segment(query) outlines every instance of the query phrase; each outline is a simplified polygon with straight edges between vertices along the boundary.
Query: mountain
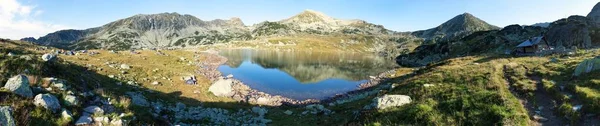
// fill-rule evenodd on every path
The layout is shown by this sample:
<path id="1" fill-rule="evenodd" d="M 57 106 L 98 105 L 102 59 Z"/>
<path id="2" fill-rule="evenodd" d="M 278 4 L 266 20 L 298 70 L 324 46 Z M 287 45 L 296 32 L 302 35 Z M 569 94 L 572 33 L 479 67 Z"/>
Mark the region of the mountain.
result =
<path id="1" fill-rule="evenodd" d="M 38 39 L 24 38 L 24 40 L 31 41 L 43 45 L 69 49 L 83 49 L 98 48 L 122 50 L 128 49 L 149 48 L 160 48 L 181 47 L 249 40 L 254 40 L 258 37 L 281 36 L 287 36 L 299 34 L 332 35 L 392 35 L 394 32 L 383 27 L 383 26 L 370 23 L 360 20 L 343 20 L 330 17 L 320 12 L 310 10 L 306 10 L 301 13 L 286 19 L 280 21 L 272 22 L 267 21 L 250 26 L 246 26 L 239 18 L 232 18 L 228 20 L 217 19 L 209 21 L 205 21 L 190 15 L 183 15 L 176 13 L 144 14 L 135 15 L 127 18 L 118 20 L 99 27 L 82 30 L 63 30 L 51 33 Z"/>
<path id="2" fill-rule="evenodd" d="M 361 20 L 353 19 L 355 20 L 345 20 L 333 18 L 324 14 L 323 13 L 311 10 L 305 10 L 305 11 L 286 19 L 274 22 L 270 22 L 266 21 L 253 26 L 253 35 L 258 36 L 284 35 L 299 34 L 325 34 L 323 35 L 332 34 L 353 34 L 376 35 L 384 35 L 392 33 L 392 31 L 384 28 L 383 26 L 374 24 Z"/>
<path id="3" fill-rule="evenodd" d="M 239 18 L 233 18 L 229 20 L 224 20 L 218 19 L 210 21 L 204 21 L 193 16 L 189 15 L 183 15 L 176 13 L 162 13 L 158 14 L 148 14 L 150 15 L 141 14 L 115 21 L 99 27 L 82 30 L 63 30 L 48 34 L 34 41 L 41 45 L 53 46 L 61 48 L 78 49 L 96 48 L 117 49 L 145 48 L 164 47 L 172 47 L 179 46 L 209 44 L 214 43 L 227 42 L 233 40 L 241 40 L 251 38 L 247 28 Z"/>
<path id="4" fill-rule="evenodd" d="M 219 19 L 210 21 L 204 21 L 193 16 L 189 15 L 181 15 L 177 13 L 160 13 L 162 14 L 138 15 L 112 22 L 101 27 L 98 32 L 87 36 L 79 40 L 72 48 L 102 48 L 119 49 L 142 48 L 167 47 L 206 44 L 218 43 L 241 39 L 250 39 L 248 31 L 239 18 L 233 18 L 230 20 L 223 20 Z"/>
<path id="5" fill-rule="evenodd" d="M 451 39 L 463 37 L 472 33 L 479 31 L 486 31 L 490 30 L 499 29 L 499 27 L 490 24 L 468 13 L 463 14 L 459 15 L 434 28 L 429 29 L 420 31 L 416 31 L 411 34 L 428 40 L 433 42 L 438 41 L 450 40 Z"/>
<path id="6" fill-rule="evenodd" d="M 592 10 L 587 16 L 587 18 L 590 18 L 591 19 L 598 24 L 600 24 L 600 2 L 598 3 L 594 6 Z"/>
<path id="7" fill-rule="evenodd" d="M 552 23 L 550 22 L 544 22 L 540 23 L 536 23 L 529 26 L 537 26 L 546 28 L 550 26 L 549 25 Z"/>

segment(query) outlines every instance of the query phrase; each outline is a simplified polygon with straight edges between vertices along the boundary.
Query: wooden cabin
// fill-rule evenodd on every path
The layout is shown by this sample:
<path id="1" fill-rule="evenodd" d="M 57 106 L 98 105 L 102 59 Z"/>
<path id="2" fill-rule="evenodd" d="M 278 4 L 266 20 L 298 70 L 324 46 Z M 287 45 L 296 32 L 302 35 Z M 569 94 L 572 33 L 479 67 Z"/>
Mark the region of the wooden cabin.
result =
<path id="1" fill-rule="evenodd" d="M 549 47 L 546 40 L 544 36 L 539 36 L 541 37 L 534 37 L 521 43 L 516 47 L 515 52 L 519 54 L 534 54 L 541 51 L 549 49 Z"/>

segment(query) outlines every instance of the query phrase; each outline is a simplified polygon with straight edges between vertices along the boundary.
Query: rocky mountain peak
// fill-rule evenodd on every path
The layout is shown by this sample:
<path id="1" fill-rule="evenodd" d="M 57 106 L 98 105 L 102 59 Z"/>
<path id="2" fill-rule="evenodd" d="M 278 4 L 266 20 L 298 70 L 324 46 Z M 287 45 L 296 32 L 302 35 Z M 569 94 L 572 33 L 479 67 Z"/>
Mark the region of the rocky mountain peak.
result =
<path id="1" fill-rule="evenodd" d="M 288 23 L 312 23 L 319 22 L 328 23 L 332 23 L 336 22 L 336 19 L 333 18 L 328 16 L 323 13 L 316 11 L 307 9 L 300 13 L 294 16 L 284 20 L 281 22 Z"/>
<path id="2" fill-rule="evenodd" d="M 486 31 L 495 29 L 499 29 L 499 27 L 490 24 L 480 19 L 469 13 L 464 13 L 454 17 L 440 25 L 434 28 L 426 30 L 417 31 L 412 34 L 427 39 L 438 39 L 445 40 L 454 38 L 459 37 L 463 37 L 474 32 L 481 31 Z"/>
<path id="3" fill-rule="evenodd" d="M 233 18 L 230 18 L 229 22 L 231 23 L 229 24 L 235 25 L 239 25 L 244 26 L 244 24 L 242 20 L 240 18 L 236 17 L 231 17 Z"/>
<path id="4" fill-rule="evenodd" d="M 592 10 L 587 16 L 589 18 L 593 20 L 594 22 L 599 23 L 600 23 L 600 2 L 598 3 L 594 6 Z"/>

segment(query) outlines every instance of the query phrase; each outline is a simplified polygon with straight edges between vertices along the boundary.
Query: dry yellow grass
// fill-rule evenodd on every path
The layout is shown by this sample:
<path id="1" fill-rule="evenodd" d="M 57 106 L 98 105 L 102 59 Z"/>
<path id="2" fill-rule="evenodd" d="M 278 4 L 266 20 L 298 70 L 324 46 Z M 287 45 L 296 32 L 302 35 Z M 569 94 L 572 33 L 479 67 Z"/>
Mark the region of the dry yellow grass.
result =
<path id="1" fill-rule="evenodd" d="M 124 74 L 124 78 L 120 78 L 118 79 L 124 82 L 131 81 L 138 82 L 139 85 L 149 89 L 168 94 L 173 94 L 181 97 L 194 99 L 201 102 L 232 102 L 232 99 L 213 96 L 208 90 L 208 88 L 211 84 L 210 80 L 201 75 L 199 75 L 195 72 L 200 68 L 194 64 L 202 61 L 206 57 L 202 54 L 197 54 L 191 51 L 177 50 L 163 50 L 162 52 L 167 55 L 158 55 L 155 51 L 149 50 L 138 50 L 139 54 L 133 54 L 128 51 L 123 51 L 116 53 L 111 53 L 105 50 L 89 50 L 95 52 L 99 52 L 99 54 L 91 56 L 86 54 L 75 56 L 67 56 L 61 55 L 62 58 L 68 61 L 84 66 L 92 65 L 94 69 L 102 68 L 97 73 L 107 76 L 112 75 L 117 76 L 121 74 L 121 70 L 109 67 L 106 63 L 107 62 L 115 63 L 117 68 L 122 64 L 126 64 L 132 67 Z M 191 76 L 191 75 L 197 78 L 197 85 L 187 85 L 181 78 L 185 76 Z M 183 100 L 182 102 L 190 104 L 193 104 L 197 101 Z M 151 85 L 155 81 L 159 81 L 160 85 Z M 180 58 L 184 58 L 186 60 L 181 60 Z"/>

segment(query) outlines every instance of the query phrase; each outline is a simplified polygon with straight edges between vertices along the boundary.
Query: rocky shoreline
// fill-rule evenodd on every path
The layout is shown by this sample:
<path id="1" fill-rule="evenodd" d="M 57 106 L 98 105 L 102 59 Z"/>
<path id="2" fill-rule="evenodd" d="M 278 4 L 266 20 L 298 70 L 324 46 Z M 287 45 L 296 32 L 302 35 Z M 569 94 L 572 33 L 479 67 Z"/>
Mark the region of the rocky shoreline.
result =
<path id="1" fill-rule="evenodd" d="M 378 85 L 388 79 L 394 70 L 387 71 L 380 74 L 376 76 L 370 76 L 370 79 L 366 82 L 359 85 L 356 90 L 341 94 L 339 94 L 329 98 L 321 100 L 314 99 L 300 100 L 293 99 L 278 95 L 273 95 L 253 89 L 239 80 L 235 79 L 231 77 L 224 77 L 221 72 L 217 70 L 219 66 L 227 62 L 227 58 L 219 55 L 214 52 L 203 52 L 206 56 L 205 62 L 199 64 L 200 69 L 196 72 L 206 77 L 213 82 L 216 82 L 220 80 L 228 80 L 233 83 L 231 87 L 234 95 L 229 96 L 237 101 L 255 104 L 270 106 L 275 106 L 288 105 L 292 106 L 312 104 L 327 104 L 332 105 L 346 103 L 354 100 L 361 99 L 369 95 L 375 94 L 381 90 Z M 384 88 L 390 85 L 384 85 Z"/>

